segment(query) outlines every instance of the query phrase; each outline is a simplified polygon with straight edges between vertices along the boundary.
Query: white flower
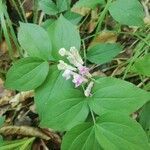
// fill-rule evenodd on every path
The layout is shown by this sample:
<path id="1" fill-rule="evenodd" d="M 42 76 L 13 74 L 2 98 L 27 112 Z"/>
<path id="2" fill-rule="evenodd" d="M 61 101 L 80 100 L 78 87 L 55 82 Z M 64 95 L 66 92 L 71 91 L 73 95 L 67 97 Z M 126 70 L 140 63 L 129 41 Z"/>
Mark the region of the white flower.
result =
<path id="1" fill-rule="evenodd" d="M 67 71 L 66 69 L 62 75 L 66 80 L 70 79 L 72 74 L 72 71 L 67 69 Z"/>
<path id="2" fill-rule="evenodd" d="M 94 83 L 95 82 L 91 81 L 84 92 L 84 93 L 86 97 L 92 96 L 91 91 L 94 84 Z"/>
<path id="3" fill-rule="evenodd" d="M 71 65 L 70 65 L 66 63 L 62 60 L 60 60 L 58 65 L 57 66 L 59 70 L 64 70 L 64 71 L 62 75 L 66 80 L 70 79 L 71 77 L 73 78 L 72 81 L 75 85 L 75 87 L 77 87 L 84 83 L 87 83 L 89 79 L 91 76 L 91 74 L 89 72 L 89 68 L 88 68 L 85 66 L 83 66 L 84 63 L 81 56 L 80 55 L 78 51 L 75 47 L 71 47 L 69 52 L 65 48 L 61 48 L 59 51 L 59 54 L 62 56 L 66 56 L 66 57 Z M 93 85 L 94 84 L 90 83 L 84 92 L 86 97 L 91 95 L 91 89 Z"/>
<path id="4" fill-rule="evenodd" d="M 59 59 L 59 64 L 57 66 L 59 71 L 60 70 L 66 70 L 68 65 L 68 63 L 67 65 L 64 61 L 60 60 Z"/>
<path id="5" fill-rule="evenodd" d="M 81 66 L 81 64 L 79 64 L 76 60 L 73 55 L 71 55 L 67 57 L 68 61 L 72 64 L 77 67 Z"/>
<path id="6" fill-rule="evenodd" d="M 83 65 L 84 63 L 78 51 L 75 47 L 71 47 L 70 50 L 71 53 L 76 60 L 79 64 Z"/>
<path id="7" fill-rule="evenodd" d="M 59 60 L 59 64 L 57 66 L 59 71 L 60 70 L 69 70 L 76 71 L 77 69 L 76 68 L 71 66 L 72 65 L 69 65 L 63 61 L 61 60 Z"/>
<path id="8" fill-rule="evenodd" d="M 61 48 L 59 51 L 59 53 L 61 56 L 65 56 L 67 54 L 67 50 L 65 48 Z"/>

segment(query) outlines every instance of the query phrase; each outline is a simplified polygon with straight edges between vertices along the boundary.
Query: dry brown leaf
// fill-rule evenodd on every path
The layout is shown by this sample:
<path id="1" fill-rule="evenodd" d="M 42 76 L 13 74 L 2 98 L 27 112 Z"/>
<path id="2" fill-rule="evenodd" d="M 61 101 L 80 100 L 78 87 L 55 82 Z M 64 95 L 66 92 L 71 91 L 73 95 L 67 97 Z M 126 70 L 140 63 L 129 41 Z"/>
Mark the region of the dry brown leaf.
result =
<path id="1" fill-rule="evenodd" d="M 91 10 L 90 8 L 83 7 L 79 8 L 77 7 L 73 7 L 71 10 L 71 11 L 79 14 L 83 16 L 87 15 Z"/>
<path id="2" fill-rule="evenodd" d="M 148 25 L 150 25 L 150 17 L 145 17 L 144 19 L 144 23 Z"/>
<path id="3" fill-rule="evenodd" d="M 10 94 L 9 93 L 10 91 L 7 93 L 10 95 L 2 96 L 4 97 L 0 98 L 0 107 L 6 105 L 10 104 L 11 106 L 15 106 L 21 102 L 25 101 L 27 98 L 33 97 L 33 91 L 21 92 L 17 94 L 14 96 L 13 96 Z"/>
<path id="4" fill-rule="evenodd" d="M 108 31 L 102 31 L 101 33 L 96 36 L 90 44 L 90 46 L 92 46 L 99 43 L 115 43 L 117 40 L 117 35 L 115 33 Z"/>
<path id="5" fill-rule="evenodd" d="M 33 144 L 32 146 L 32 150 L 42 150 L 40 149 L 45 150 L 49 150 L 49 148 L 48 148 L 43 140 L 39 139 L 40 140 L 36 140 Z"/>
<path id="6" fill-rule="evenodd" d="M 6 53 L 8 48 L 6 42 L 7 41 L 2 41 L 0 44 L 0 54 L 2 54 Z"/>
<path id="7" fill-rule="evenodd" d="M 6 113 L 10 107 L 9 105 L 5 105 L 5 106 L 0 107 L 0 116 L 4 115 Z"/>
<path id="8" fill-rule="evenodd" d="M 97 71 L 93 73 L 92 72 L 92 76 L 96 76 L 105 77 L 106 75 L 106 74 L 99 70 Z"/>
<path id="9" fill-rule="evenodd" d="M 0 129 L 0 134 L 7 136 L 8 135 L 21 135 L 25 136 L 38 137 L 45 140 L 50 140 L 51 138 L 52 137 L 48 136 L 44 133 L 38 128 L 36 128 L 28 126 L 5 126 L 1 128 Z"/>
<path id="10" fill-rule="evenodd" d="M 98 10 L 96 9 L 94 10 L 92 10 L 91 13 L 91 19 L 89 23 L 88 24 L 88 33 L 89 33 L 93 32 L 97 24 L 98 18 Z"/>
<path id="11" fill-rule="evenodd" d="M 16 106 L 17 105 L 21 102 L 25 101 L 27 98 L 33 97 L 33 91 L 27 91 L 25 92 L 21 92 L 16 95 L 10 100 L 9 101 L 9 105 L 10 103 L 12 107 Z"/>

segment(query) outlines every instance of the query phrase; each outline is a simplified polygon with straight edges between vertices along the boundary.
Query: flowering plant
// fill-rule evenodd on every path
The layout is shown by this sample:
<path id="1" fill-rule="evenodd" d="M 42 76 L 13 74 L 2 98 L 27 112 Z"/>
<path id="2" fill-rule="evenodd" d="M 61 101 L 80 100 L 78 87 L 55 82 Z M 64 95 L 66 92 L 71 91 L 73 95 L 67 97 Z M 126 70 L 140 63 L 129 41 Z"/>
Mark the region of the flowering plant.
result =
<path id="1" fill-rule="evenodd" d="M 6 77 L 5 87 L 13 90 L 24 91 L 34 90 L 35 95 L 34 98 L 36 109 L 40 119 L 40 123 L 39 126 L 45 128 L 52 128 L 53 130 L 61 132 L 63 136 L 61 147 L 62 150 L 116 150 L 149 150 L 149 145 L 147 137 L 144 131 L 135 119 L 131 118 L 134 112 L 138 111 L 145 103 L 149 101 L 150 96 L 149 92 L 139 88 L 131 83 L 115 77 L 97 75 L 96 77 L 94 74 L 96 68 L 92 66 L 101 66 L 100 69 L 113 60 L 119 53 L 123 51 L 123 47 L 117 43 L 110 43 L 108 42 L 95 44 L 85 45 L 85 38 L 81 38 L 78 30 L 75 25 L 68 20 L 61 14 L 58 18 L 55 15 L 56 20 L 46 23 L 42 26 L 30 23 L 20 23 L 20 26 L 18 34 L 18 40 L 22 48 L 25 52 L 25 57 L 16 61 L 9 70 Z M 109 0 L 104 9 L 96 30 L 100 29 L 102 23 L 102 19 L 106 14 L 109 7 L 109 11 L 116 21 L 129 25 L 133 25 L 137 23 L 136 20 L 141 20 L 142 13 L 141 6 L 136 0 L 128 1 L 132 6 L 135 9 L 139 10 L 140 15 L 134 15 L 136 19 L 133 21 L 132 19 L 126 20 L 116 14 L 115 10 L 122 11 L 120 7 L 120 0 L 113 1 Z M 100 4 L 98 1 L 87 1 L 93 6 Z M 74 7 L 83 6 L 83 1 L 80 0 Z M 61 13 L 61 9 L 54 11 L 49 11 L 57 15 Z M 40 7 L 42 11 L 45 6 L 41 0 L 40 3 Z M 130 14 L 131 8 L 130 6 L 128 9 Z M 45 13 L 49 12 L 46 8 Z M 61 6 L 59 0 L 59 9 Z M 82 53 L 84 53 L 84 57 L 82 57 Z M 97 30 L 94 37 L 97 35 Z"/>

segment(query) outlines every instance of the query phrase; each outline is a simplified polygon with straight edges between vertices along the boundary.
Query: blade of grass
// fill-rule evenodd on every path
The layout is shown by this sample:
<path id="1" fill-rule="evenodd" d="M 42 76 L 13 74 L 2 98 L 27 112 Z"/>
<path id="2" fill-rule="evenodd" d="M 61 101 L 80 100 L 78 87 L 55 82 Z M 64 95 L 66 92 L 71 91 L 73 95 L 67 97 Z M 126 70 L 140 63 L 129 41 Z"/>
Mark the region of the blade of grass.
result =
<path id="1" fill-rule="evenodd" d="M 19 10 L 17 5 L 15 1 L 13 0 L 12 1 L 12 2 L 20 18 L 23 23 L 24 21 L 24 20 L 21 13 L 20 14 L 20 10 Z"/>
<path id="2" fill-rule="evenodd" d="M 101 29 L 101 28 L 103 21 L 104 20 L 107 13 L 110 5 L 112 2 L 112 0 L 108 0 L 103 11 L 102 11 L 100 16 L 99 16 L 97 28 L 96 31 L 96 35 Z"/>
<path id="3" fill-rule="evenodd" d="M 12 47 L 10 38 L 8 32 L 6 24 L 4 17 L 4 16 L 3 12 L 0 16 L 1 23 L 3 31 L 5 37 L 6 43 L 7 41 L 8 50 L 10 58 L 14 61 L 13 54 L 13 48 Z"/>
<path id="4" fill-rule="evenodd" d="M 145 48 L 144 48 L 146 44 L 145 42 L 141 41 L 135 48 L 134 50 L 135 52 L 134 56 L 130 58 L 128 62 L 130 63 L 126 66 L 126 69 L 122 78 L 123 79 L 125 79 L 127 74 L 129 71 L 131 67 L 135 61 L 145 50 Z M 147 36 L 144 40 L 146 41 L 150 41 L 150 34 L 148 35 Z"/>
<path id="5" fill-rule="evenodd" d="M 38 21 L 38 0 L 34 0 L 34 5 L 33 18 L 33 23 L 37 23 Z"/>
<path id="6" fill-rule="evenodd" d="M 28 22 L 25 14 L 25 9 L 24 11 L 23 5 L 20 0 L 18 0 L 18 3 L 22 12 L 22 14 L 26 23 Z"/>
<path id="7" fill-rule="evenodd" d="M 7 24 L 10 30 L 10 33 L 12 37 L 14 43 L 17 49 L 17 50 L 21 56 L 23 56 L 23 52 L 19 46 L 18 41 L 13 28 L 12 25 L 12 24 L 7 11 L 6 12 L 6 8 L 4 12 L 6 18 Z"/>

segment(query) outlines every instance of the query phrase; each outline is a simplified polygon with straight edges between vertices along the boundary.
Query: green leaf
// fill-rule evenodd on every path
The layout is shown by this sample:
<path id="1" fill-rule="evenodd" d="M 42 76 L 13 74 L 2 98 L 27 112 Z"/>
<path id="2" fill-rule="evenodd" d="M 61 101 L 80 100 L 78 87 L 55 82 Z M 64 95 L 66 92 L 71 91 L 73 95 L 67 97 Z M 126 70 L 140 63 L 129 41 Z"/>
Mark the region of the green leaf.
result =
<path id="1" fill-rule="evenodd" d="M 62 75 L 55 67 L 50 69 L 50 73 L 45 81 L 41 86 L 36 89 L 35 94 L 35 99 L 37 110 L 40 116 L 41 122 L 41 127 L 49 127 L 58 130 L 63 131 L 68 130 L 72 127 L 82 122 L 86 119 L 89 112 L 89 106 L 96 114 L 100 115 L 109 112 L 114 113 L 112 112 L 124 113 L 128 115 L 132 113 L 144 105 L 150 98 L 150 94 L 147 92 L 138 88 L 132 84 L 118 79 L 108 77 L 104 77 L 96 80 L 92 91 L 93 96 L 86 98 L 83 94 L 82 90 L 76 89 L 75 90 L 71 82 L 72 81 L 67 81 L 61 77 Z"/>
<path id="2" fill-rule="evenodd" d="M 114 44 L 108 43 L 104 43 L 102 44 L 98 44 L 92 47 L 90 47 L 87 53 L 87 59 L 92 62 L 98 64 L 102 64 L 108 62 L 109 62 L 117 55 L 122 51 L 122 47 L 118 44 L 112 43 Z"/>
<path id="3" fill-rule="evenodd" d="M 95 6 L 97 6 L 99 4 L 104 4 L 105 1 L 103 0 L 81 0 L 77 1 L 73 7 L 79 7 L 77 8 L 83 7 L 87 7 L 93 9 L 91 8 L 95 8 Z"/>
<path id="4" fill-rule="evenodd" d="M 51 15 L 55 15 L 59 12 L 57 7 L 55 3 L 51 0 L 40 0 L 39 3 L 39 9 L 43 11 L 45 13 Z"/>
<path id="5" fill-rule="evenodd" d="M 52 53 L 54 58 L 58 60 L 60 58 L 61 58 L 58 53 L 59 49 L 62 48 L 70 49 L 70 47 L 74 46 L 78 49 L 80 49 L 81 41 L 80 37 L 79 32 L 76 27 L 65 18 L 61 15 L 58 19 L 58 20 L 54 22 L 54 23 L 50 25 L 48 29 L 47 29 L 49 33 L 49 35 L 52 41 L 52 45 L 53 49 Z"/>
<path id="6" fill-rule="evenodd" d="M 139 1 L 137 0 L 117 0 L 115 1 L 111 4 L 111 5 L 109 9 L 110 13 L 115 20 L 122 24 L 132 26 L 139 26 L 144 24 L 144 20 L 143 22 L 144 17 L 144 13 L 143 8 Z"/>
<path id="7" fill-rule="evenodd" d="M 35 24 L 25 23 L 20 23 L 20 28 L 18 34 L 18 39 L 20 44 L 24 50 L 26 50 L 29 55 L 29 56 L 34 57 L 38 57 L 45 60 L 50 60 L 51 58 L 51 42 L 47 32 L 41 27 Z"/>
<path id="8" fill-rule="evenodd" d="M 137 59 L 131 70 L 134 70 L 132 71 L 140 74 L 143 75 L 150 77 L 150 54 L 145 55 L 144 57 Z"/>
<path id="9" fill-rule="evenodd" d="M 6 79 L 5 85 L 8 89 L 9 88 L 21 91 L 31 90 L 36 88 L 42 84 L 46 77 L 48 73 L 49 67 L 49 65 L 47 61 L 44 61 L 38 58 L 28 57 L 27 58 L 23 58 L 15 62 L 14 64 L 9 70 L 7 74 Z"/>
<path id="10" fill-rule="evenodd" d="M 77 126 L 73 128 L 68 132 L 66 134 L 63 138 L 61 149 L 64 150 L 74 150 L 78 149 L 87 150 L 116 150 L 149 150 L 149 148 L 148 141 L 144 132 L 141 128 L 137 122 L 131 119 L 125 115 L 119 114 L 115 114 L 110 113 L 103 115 L 97 120 L 96 124 L 93 125 L 89 123 L 85 123 Z"/>
<path id="11" fill-rule="evenodd" d="M 69 11 L 67 11 L 64 15 L 64 17 L 68 20 L 73 24 L 75 25 L 79 23 L 81 20 L 83 16 L 82 16 L 79 14 Z"/>
<path id="12" fill-rule="evenodd" d="M 56 67 L 52 67 L 51 69 L 50 67 L 50 73 L 49 73 L 47 78 L 43 84 L 38 88 L 36 89 L 35 93 L 35 97 L 36 107 L 40 117 L 41 121 L 41 123 L 40 123 L 42 127 L 48 127 L 52 128 L 56 130 L 64 131 L 69 129 L 78 124 L 85 121 L 89 112 L 89 108 L 87 102 L 84 98 L 83 93 L 78 90 L 74 88 L 72 83 L 70 81 L 66 81 L 62 76 L 62 73 L 59 72 Z"/>
<path id="13" fill-rule="evenodd" d="M 139 123 L 141 124 L 145 131 L 150 131 L 150 102 L 149 102 L 145 104 L 140 113 L 139 118 Z"/>
<path id="14" fill-rule="evenodd" d="M 144 105 L 146 102 L 150 100 L 150 93 L 138 88 L 134 85 L 128 82 L 118 79 L 110 77 L 102 77 L 95 81 L 95 84 L 92 90 L 93 97 L 92 95 L 91 99 L 90 97 L 89 104 L 92 110 L 96 113 L 100 115 L 105 113 L 108 112 L 116 112 L 120 113 L 120 112 L 128 114 L 130 114 L 134 112 Z"/>
<path id="15" fill-rule="evenodd" d="M 29 139 L 25 139 L 10 141 L 4 141 L 1 143 L 0 144 L 0 150 L 31 150 L 32 144 L 35 138 L 27 138 Z"/>
<path id="16" fill-rule="evenodd" d="M 59 13 L 65 11 L 69 9 L 70 7 L 71 0 L 57 0 L 56 3 L 57 3 L 57 7 L 59 11 Z"/>

